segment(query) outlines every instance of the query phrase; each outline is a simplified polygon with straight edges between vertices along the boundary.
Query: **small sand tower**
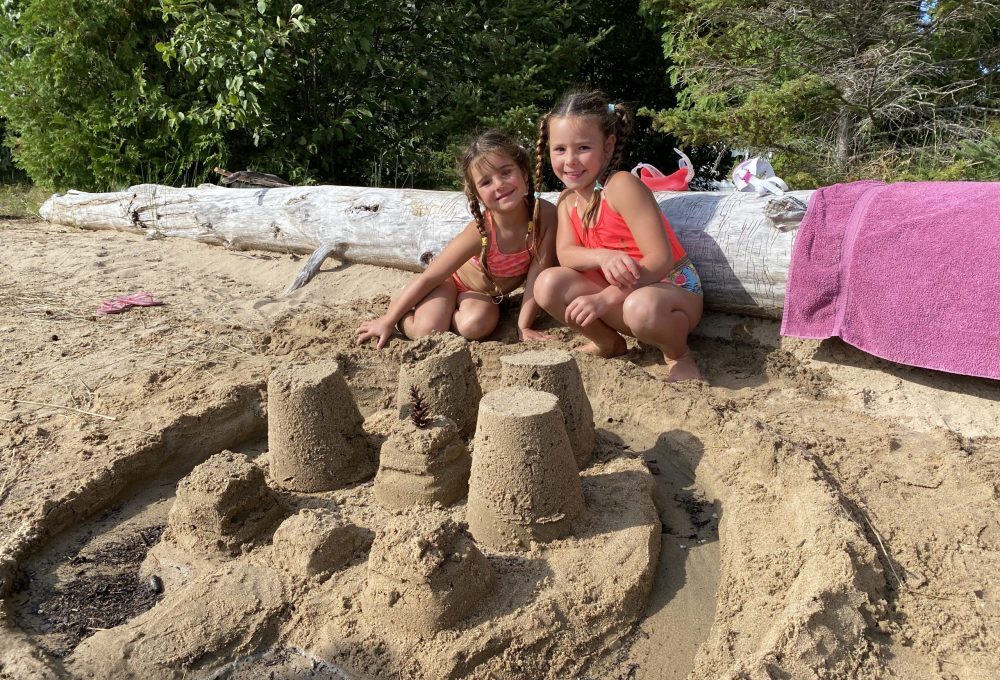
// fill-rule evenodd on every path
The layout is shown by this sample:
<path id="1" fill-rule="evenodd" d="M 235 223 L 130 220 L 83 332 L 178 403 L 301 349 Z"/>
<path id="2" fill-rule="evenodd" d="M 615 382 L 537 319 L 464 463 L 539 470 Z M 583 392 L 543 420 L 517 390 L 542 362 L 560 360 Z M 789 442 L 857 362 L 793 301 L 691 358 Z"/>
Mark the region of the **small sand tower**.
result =
<path id="1" fill-rule="evenodd" d="M 595 431 L 592 408 L 584 388 L 578 365 L 570 353 L 559 350 L 539 350 L 501 357 L 501 385 L 506 386 L 527 387 L 553 394 L 559 398 L 559 407 L 563 414 L 567 434 L 579 469 L 586 467 L 592 458 L 595 439 Z"/>
<path id="2" fill-rule="evenodd" d="M 273 542 L 276 563 L 291 573 L 304 578 L 324 576 L 339 568 L 351 560 L 355 550 L 362 541 L 358 527 L 339 518 L 335 512 L 319 508 L 301 510 L 284 521 L 274 533 Z"/>
<path id="3" fill-rule="evenodd" d="M 342 488 L 372 475 L 376 469 L 372 451 L 362 426 L 363 420 L 336 361 L 324 361 L 306 365 L 296 364 L 274 371 L 268 379 L 268 436 L 272 478 L 283 488 L 307 492 L 326 491 Z"/>
<path id="4" fill-rule="evenodd" d="M 422 428 L 410 418 L 399 421 L 381 449 L 379 467 L 374 486 L 375 497 L 384 508 L 404 509 L 414 505 L 453 504 L 467 495 L 471 458 L 454 422 L 446 417 L 428 419 Z"/>
<path id="5" fill-rule="evenodd" d="M 402 417 L 407 417 L 410 387 L 416 385 L 426 397 L 431 414 L 447 416 L 456 423 L 462 436 L 471 436 L 475 431 L 478 405 L 482 394 L 468 344 L 463 338 L 450 333 L 443 333 L 429 336 L 416 341 L 404 354 L 399 373 L 396 402 Z"/>
<path id="6" fill-rule="evenodd" d="M 451 627 L 474 612 L 491 594 L 495 581 L 492 567 L 476 546 L 465 527 L 438 511 L 421 509 L 392 519 L 376 536 L 369 555 L 367 581 L 363 596 L 364 611 L 376 624 L 405 629 L 420 635 L 431 634 L 441 629 Z"/>
<path id="7" fill-rule="evenodd" d="M 527 546 L 529 541 L 546 542 L 570 533 L 572 521 L 585 509 L 582 486 L 556 395 L 525 388 L 504 388 L 488 393 L 480 403 L 478 426 L 475 435 L 467 514 L 471 532 L 479 543 L 500 550 Z"/>
<path id="8" fill-rule="evenodd" d="M 223 450 L 195 468 L 178 483 L 175 501 L 168 515 L 168 528 L 165 537 L 181 548 L 199 555 L 238 555 L 268 537 L 281 512 L 276 495 L 266 486 L 263 471 L 241 454 Z"/>

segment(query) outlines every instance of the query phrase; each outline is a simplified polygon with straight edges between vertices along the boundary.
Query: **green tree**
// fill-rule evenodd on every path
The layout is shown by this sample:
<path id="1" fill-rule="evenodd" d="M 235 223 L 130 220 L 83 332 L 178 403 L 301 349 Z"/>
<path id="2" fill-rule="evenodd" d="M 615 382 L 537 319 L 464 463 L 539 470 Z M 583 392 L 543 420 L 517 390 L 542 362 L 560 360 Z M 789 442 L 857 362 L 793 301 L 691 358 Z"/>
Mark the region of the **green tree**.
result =
<path id="1" fill-rule="evenodd" d="M 953 165 L 965 142 L 982 142 L 1000 107 L 998 86 L 1000 11 L 997 3 L 967 0 L 860 2 L 813 0 L 722 2 L 718 0 L 643 0 L 645 11 L 661 25 L 665 53 L 672 61 L 671 76 L 679 91 L 677 108 L 656 112 L 657 125 L 691 143 L 719 143 L 775 152 L 775 165 L 797 184 L 816 184 L 869 174 L 889 178 L 953 176 L 970 167 Z"/>

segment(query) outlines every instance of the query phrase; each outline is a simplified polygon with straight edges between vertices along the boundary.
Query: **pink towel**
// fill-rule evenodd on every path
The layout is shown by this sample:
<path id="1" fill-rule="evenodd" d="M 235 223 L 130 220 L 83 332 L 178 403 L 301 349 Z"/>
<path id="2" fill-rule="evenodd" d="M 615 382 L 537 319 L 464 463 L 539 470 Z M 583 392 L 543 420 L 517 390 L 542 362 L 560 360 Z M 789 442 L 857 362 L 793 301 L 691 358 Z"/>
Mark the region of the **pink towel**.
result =
<path id="1" fill-rule="evenodd" d="M 837 336 L 868 353 L 900 363 L 961 374 L 1000 379 L 1000 182 L 929 182 L 885 184 L 871 180 L 826 187 L 813 193 L 805 216 L 796 234 L 785 299 L 781 334 L 816 339 Z"/>

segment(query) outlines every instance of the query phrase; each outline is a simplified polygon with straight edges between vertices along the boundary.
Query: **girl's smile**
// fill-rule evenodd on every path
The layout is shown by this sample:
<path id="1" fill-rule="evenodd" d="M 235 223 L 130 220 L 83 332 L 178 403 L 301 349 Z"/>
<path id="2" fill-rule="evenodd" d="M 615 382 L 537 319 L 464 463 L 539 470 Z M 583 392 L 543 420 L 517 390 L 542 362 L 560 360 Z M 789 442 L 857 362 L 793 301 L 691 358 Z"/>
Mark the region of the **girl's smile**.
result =
<path id="1" fill-rule="evenodd" d="M 574 117 L 552 118 L 549 123 L 549 149 L 551 165 L 556 176 L 568 189 L 579 192 L 589 190 L 598 179 L 605 167 L 607 159 L 614 148 L 615 136 L 611 135 L 606 138 L 595 121 L 586 118 Z"/>
<path id="2" fill-rule="evenodd" d="M 520 208 L 524 203 L 524 197 L 527 193 L 527 179 L 512 159 L 500 154 L 489 154 L 482 162 L 471 168 L 472 182 L 480 199 L 488 210 L 495 212 L 505 212 Z"/>

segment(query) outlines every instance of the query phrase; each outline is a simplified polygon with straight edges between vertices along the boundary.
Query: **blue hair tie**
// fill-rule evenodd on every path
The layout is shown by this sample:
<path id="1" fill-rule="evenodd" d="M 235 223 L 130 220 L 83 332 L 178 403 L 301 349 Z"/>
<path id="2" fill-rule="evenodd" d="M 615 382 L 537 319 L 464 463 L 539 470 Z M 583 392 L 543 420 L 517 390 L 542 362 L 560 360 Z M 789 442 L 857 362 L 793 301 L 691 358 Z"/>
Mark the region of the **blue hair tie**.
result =
<path id="1" fill-rule="evenodd" d="M 539 199 L 541 196 L 541 192 L 536 191 L 535 193 L 534 191 L 534 197 L 535 199 Z"/>
<path id="2" fill-rule="evenodd" d="M 604 189 L 604 185 L 599 181 L 597 181 L 596 183 L 595 181 L 594 189 L 595 191 L 599 191 Z"/>
<path id="3" fill-rule="evenodd" d="M 607 106 L 607 110 L 609 114 L 613 114 L 616 113 L 616 105 L 610 102 Z"/>

